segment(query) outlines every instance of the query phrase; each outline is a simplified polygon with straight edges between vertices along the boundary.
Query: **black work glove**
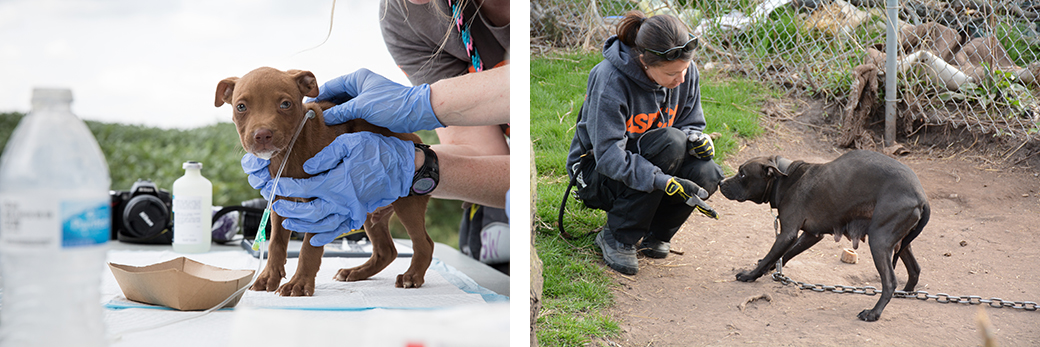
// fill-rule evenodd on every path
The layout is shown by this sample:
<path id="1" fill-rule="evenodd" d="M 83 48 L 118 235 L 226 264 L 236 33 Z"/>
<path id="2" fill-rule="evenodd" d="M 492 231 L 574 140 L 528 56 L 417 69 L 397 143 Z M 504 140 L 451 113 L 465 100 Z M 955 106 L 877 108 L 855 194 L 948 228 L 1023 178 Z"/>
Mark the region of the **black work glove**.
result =
<path id="1" fill-rule="evenodd" d="M 686 200 L 686 204 L 694 208 L 701 213 L 713 219 L 719 219 L 718 213 L 701 199 L 708 197 L 708 192 L 693 182 L 684 178 L 672 177 L 668 181 L 664 192 L 669 195 L 678 195 Z"/>
<path id="2" fill-rule="evenodd" d="M 702 160 L 711 160 L 714 156 L 714 146 L 713 141 L 708 134 L 699 133 L 695 133 L 688 136 L 688 154 Z"/>

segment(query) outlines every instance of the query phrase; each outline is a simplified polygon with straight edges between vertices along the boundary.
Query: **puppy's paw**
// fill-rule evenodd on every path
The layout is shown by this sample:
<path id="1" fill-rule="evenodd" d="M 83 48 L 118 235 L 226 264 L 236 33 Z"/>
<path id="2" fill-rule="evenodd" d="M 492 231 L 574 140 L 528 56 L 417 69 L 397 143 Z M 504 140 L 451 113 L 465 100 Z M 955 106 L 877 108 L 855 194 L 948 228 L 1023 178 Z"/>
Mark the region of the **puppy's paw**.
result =
<path id="1" fill-rule="evenodd" d="M 856 316 L 861 320 L 869 322 L 873 322 L 878 320 L 880 316 L 880 313 L 874 313 L 873 310 L 867 309 L 862 311 Z"/>
<path id="2" fill-rule="evenodd" d="M 363 280 L 368 279 L 371 275 L 366 275 L 365 272 L 360 269 L 360 267 L 351 268 L 343 269 L 338 270 L 334 278 L 337 281 L 341 281 L 351 282 Z"/>
<path id="3" fill-rule="evenodd" d="M 281 269 L 266 267 L 257 278 L 250 290 L 257 291 L 265 291 L 269 292 L 274 291 L 279 287 L 280 280 L 285 277 L 284 268 Z"/>
<path id="4" fill-rule="evenodd" d="M 300 279 L 295 277 L 277 289 L 280 296 L 313 296 L 314 293 L 315 283 L 313 278 L 305 279 Z"/>
<path id="5" fill-rule="evenodd" d="M 400 288 L 419 288 L 424 282 L 424 277 L 421 275 L 411 275 L 406 273 L 398 275 L 395 283 L 395 287 Z"/>
<path id="6" fill-rule="evenodd" d="M 736 277 L 737 280 L 743 282 L 752 282 L 756 280 L 759 276 L 755 275 L 750 271 L 745 270 L 737 274 Z"/>

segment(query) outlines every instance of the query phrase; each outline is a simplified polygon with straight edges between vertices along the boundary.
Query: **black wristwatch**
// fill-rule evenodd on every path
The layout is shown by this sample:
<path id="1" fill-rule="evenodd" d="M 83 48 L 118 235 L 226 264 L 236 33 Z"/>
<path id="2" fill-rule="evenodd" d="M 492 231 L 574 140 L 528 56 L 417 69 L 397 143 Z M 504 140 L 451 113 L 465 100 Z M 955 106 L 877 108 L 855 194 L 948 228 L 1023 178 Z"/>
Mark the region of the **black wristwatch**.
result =
<path id="1" fill-rule="evenodd" d="M 415 148 L 423 152 L 425 157 L 423 165 L 417 169 L 413 177 L 413 181 L 409 196 L 416 195 L 426 195 L 433 191 L 437 186 L 439 182 L 439 169 L 438 160 L 436 155 L 429 145 L 416 143 Z"/>

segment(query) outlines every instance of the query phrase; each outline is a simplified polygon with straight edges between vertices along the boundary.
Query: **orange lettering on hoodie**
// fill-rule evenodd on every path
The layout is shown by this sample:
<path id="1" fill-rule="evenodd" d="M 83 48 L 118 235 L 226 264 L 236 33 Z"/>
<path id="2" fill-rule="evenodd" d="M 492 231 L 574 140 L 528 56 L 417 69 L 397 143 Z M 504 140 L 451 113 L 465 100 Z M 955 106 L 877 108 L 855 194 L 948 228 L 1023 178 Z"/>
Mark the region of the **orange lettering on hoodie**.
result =
<path id="1" fill-rule="evenodd" d="M 667 121 L 663 116 L 658 123 L 658 127 L 670 127 L 674 124 L 675 120 L 676 111 L 676 107 L 669 107 L 664 110 L 668 117 Z"/>
<path id="2" fill-rule="evenodd" d="M 647 130 L 655 123 L 660 116 L 660 111 L 659 111 L 652 114 L 648 115 L 647 126 Z"/>
<path id="3" fill-rule="evenodd" d="M 636 128 L 634 133 L 642 133 L 646 131 L 648 126 L 647 120 L 648 116 L 647 114 L 639 114 L 635 116 L 635 122 Z"/>
<path id="4" fill-rule="evenodd" d="M 650 129 L 658 119 L 660 112 L 656 112 L 651 114 L 637 114 L 630 117 L 626 122 L 627 131 L 630 133 L 639 134 L 643 133 Z"/>

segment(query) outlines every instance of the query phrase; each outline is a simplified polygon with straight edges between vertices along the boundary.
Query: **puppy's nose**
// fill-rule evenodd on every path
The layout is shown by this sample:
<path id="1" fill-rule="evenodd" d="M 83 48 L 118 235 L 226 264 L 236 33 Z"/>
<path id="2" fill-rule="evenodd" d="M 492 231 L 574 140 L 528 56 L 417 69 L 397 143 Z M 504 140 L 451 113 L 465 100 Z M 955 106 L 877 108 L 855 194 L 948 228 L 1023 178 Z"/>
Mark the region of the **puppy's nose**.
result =
<path id="1" fill-rule="evenodd" d="M 270 143 L 272 138 L 272 133 L 270 129 L 262 128 L 257 130 L 254 134 L 254 139 L 256 144 L 265 145 Z"/>

